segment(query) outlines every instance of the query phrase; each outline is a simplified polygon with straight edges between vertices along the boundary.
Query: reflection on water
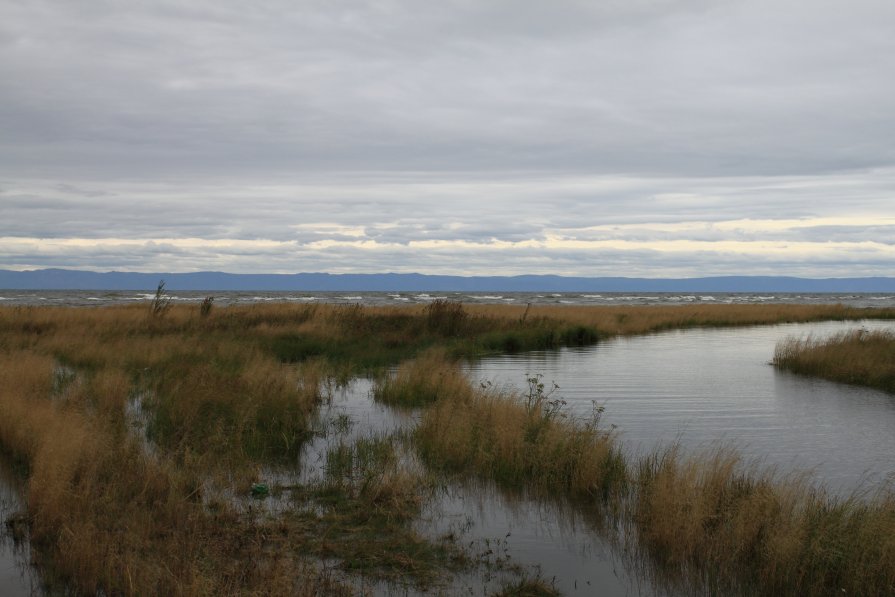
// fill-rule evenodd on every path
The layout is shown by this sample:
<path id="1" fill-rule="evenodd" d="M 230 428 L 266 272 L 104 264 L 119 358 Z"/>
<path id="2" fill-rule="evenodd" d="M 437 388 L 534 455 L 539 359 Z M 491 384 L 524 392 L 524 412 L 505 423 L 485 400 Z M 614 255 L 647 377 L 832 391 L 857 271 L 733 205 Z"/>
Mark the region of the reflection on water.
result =
<path id="1" fill-rule="evenodd" d="M 323 475 L 327 452 L 341 444 L 350 446 L 358 439 L 373 436 L 386 436 L 412 428 L 419 419 L 420 413 L 417 409 L 398 410 L 376 402 L 372 398 L 373 380 L 356 377 L 347 384 L 327 390 L 328 398 L 318 409 L 313 426 L 315 431 L 313 438 L 304 445 L 299 458 L 301 469 L 300 476 L 296 481 L 306 483 L 320 480 Z"/>
<path id="2" fill-rule="evenodd" d="M 454 536 L 460 544 L 482 559 L 486 569 L 474 578 L 458 575 L 453 588 L 465 594 L 491 595 L 516 577 L 497 569 L 490 573 L 486 568 L 492 563 L 521 568 L 523 576 L 538 577 L 565 595 L 599 595 L 607 597 L 657 594 L 646 582 L 631 574 L 619 555 L 620 549 L 608 540 L 618 533 L 610 529 L 598 534 L 599 520 L 589 520 L 562 502 L 515 495 L 500 490 L 492 484 L 446 485 L 427 507 L 417 525 L 420 531 L 430 537 Z"/>
<path id="3" fill-rule="evenodd" d="M 30 564 L 30 549 L 24 529 L 14 529 L 18 524 L 15 517 L 24 511 L 20 496 L 20 483 L 5 460 L 0 459 L 0 594 L 4 597 L 15 597 L 42 594 L 38 576 Z"/>
<path id="4" fill-rule="evenodd" d="M 589 348 L 493 357 L 469 366 L 473 379 L 523 387 L 528 374 L 542 373 L 546 381 L 555 380 L 571 414 L 589 416 L 593 400 L 605 406 L 603 425 L 615 424 L 628 451 L 647 451 L 677 441 L 690 450 L 716 446 L 720 440 L 736 445 L 747 459 L 758 459 L 782 472 L 813 470 L 816 480 L 836 492 L 849 493 L 860 486 L 876 486 L 895 472 L 895 397 L 880 392 L 779 372 L 769 364 L 777 341 L 790 335 L 825 335 L 862 325 L 870 329 L 895 327 L 891 322 L 838 323 L 834 322 L 725 329 L 698 329 L 611 340 Z M 448 594 L 486 595 L 501 588 L 513 566 L 529 577 L 538 576 L 567 595 L 651 595 L 672 593 L 672 589 L 654 584 L 641 564 L 624 555 L 623 533 L 605 528 L 560 503 L 510 495 L 489 484 L 448 483 L 427 502 L 416 529 L 433 540 L 450 535 L 485 563 L 486 570 L 454 577 Z M 420 413 L 398 411 L 371 401 L 371 382 L 359 379 L 335 395 L 319 416 L 342 430 L 311 442 L 304 455 L 305 475 L 318 473 L 327 449 L 336 442 L 412 428 Z M 391 594 L 383 586 L 375 594 Z"/>
<path id="5" fill-rule="evenodd" d="M 436 542 L 449 536 L 478 563 L 473 570 L 452 576 L 447 586 L 434 587 L 429 593 L 409 586 L 394 587 L 386 583 L 365 582 L 364 589 L 376 595 L 402 594 L 489 595 L 523 576 L 541 578 L 565 594 L 618 596 L 655 594 L 635 576 L 629 575 L 608 538 L 616 535 L 615 531 L 600 533 L 595 530 L 596 521 L 587 520 L 579 513 L 555 500 L 546 501 L 507 493 L 489 484 L 464 484 L 448 482 L 440 485 L 425 503 L 423 512 L 416 524 L 417 531 Z M 302 452 L 300 482 L 307 483 L 323 478 L 327 451 L 339 445 L 349 445 L 358 439 L 404 432 L 411 429 L 419 420 L 420 410 L 397 410 L 372 400 L 372 381 L 356 378 L 351 383 L 331 391 L 329 398 L 319 411 L 315 425 L 318 431 Z M 423 466 L 414 458 L 409 458 L 408 467 Z"/>
<path id="6" fill-rule="evenodd" d="M 788 336 L 822 336 L 857 327 L 894 329 L 895 322 L 849 322 L 832 322 L 725 329 L 697 329 L 610 340 L 588 348 L 492 357 L 469 366 L 473 378 L 522 387 L 527 373 L 539 373 L 561 385 L 558 394 L 568 401 L 568 411 L 583 416 L 589 415 L 593 400 L 605 406 L 604 425 L 616 425 L 625 446 L 632 451 L 645 451 L 675 441 L 692 450 L 726 441 L 735 445 L 746 458 L 758 459 L 782 472 L 811 470 L 830 490 L 847 493 L 859 487 L 877 486 L 895 473 L 895 397 L 883 392 L 780 372 L 770 365 L 776 342 Z"/>

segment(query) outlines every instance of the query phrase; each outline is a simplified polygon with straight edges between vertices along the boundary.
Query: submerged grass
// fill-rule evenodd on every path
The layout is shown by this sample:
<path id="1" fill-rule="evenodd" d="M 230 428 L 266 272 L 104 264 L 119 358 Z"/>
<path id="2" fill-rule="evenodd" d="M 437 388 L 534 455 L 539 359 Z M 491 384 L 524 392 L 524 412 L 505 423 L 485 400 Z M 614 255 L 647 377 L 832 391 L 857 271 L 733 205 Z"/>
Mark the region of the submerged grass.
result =
<path id="1" fill-rule="evenodd" d="M 465 564 L 466 555 L 450 542 L 431 542 L 414 530 L 412 523 L 431 490 L 432 482 L 422 471 L 411 470 L 401 464 L 399 437 L 360 437 L 352 444 L 337 444 L 327 452 L 324 478 L 317 483 L 294 488 L 293 499 L 296 505 L 287 515 L 286 520 L 293 528 L 304 552 L 323 559 L 337 559 L 341 569 L 394 583 L 409 584 L 424 589 L 439 579 L 443 571 Z"/>
<path id="2" fill-rule="evenodd" d="M 775 366 L 800 374 L 811 375 L 834 381 L 867 386 L 895 393 L 895 333 L 888 331 L 870 331 L 859 329 L 840 333 L 828 338 L 789 338 L 777 344 L 773 361 Z"/>
<path id="3" fill-rule="evenodd" d="M 431 468 L 489 477 L 508 485 L 573 498 L 585 507 L 612 508 L 632 524 L 642 549 L 665 569 L 718 570 L 717 575 L 766 592 L 852 592 L 875 595 L 895 592 L 895 518 L 891 494 L 840 502 L 804 487 L 726 465 L 725 459 L 686 460 L 675 454 L 635 463 L 620 451 L 613 436 L 599 426 L 598 411 L 588 420 L 566 418 L 560 402 L 534 377 L 527 396 L 472 386 L 457 368 L 456 357 L 590 343 L 603 336 L 680 327 L 895 316 L 891 310 L 860 311 L 837 307 L 624 308 L 472 307 L 438 301 L 422 309 L 271 305 L 211 309 L 168 304 L 148 312 L 143 306 L 96 308 L 0 307 L 0 446 L 27 478 L 27 522 L 36 559 L 47 576 L 78 592 L 131 595 L 290 594 L 351 594 L 351 590 L 320 571 L 318 558 L 336 558 L 344 570 L 387 575 L 410 565 L 422 578 L 463 558 L 450 548 L 415 537 L 410 524 L 426 494 L 427 478 L 401 468 L 392 440 L 371 438 L 332 450 L 323 483 L 294 490 L 295 502 L 282 517 L 220 495 L 245 495 L 261 469 L 293 463 L 309 433 L 323 380 L 371 371 L 381 373 L 375 397 L 385 403 L 425 408 L 413 442 Z M 401 364 L 390 376 L 383 370 Z"/>
<path id="4" fill-rule="evenodd" d="M 541 578 L 524 578 L 514 583 L 510 583 L 505 586 L 500 591 L 493 593 L 493 597 L 557 597 L 562 594 Z"/>

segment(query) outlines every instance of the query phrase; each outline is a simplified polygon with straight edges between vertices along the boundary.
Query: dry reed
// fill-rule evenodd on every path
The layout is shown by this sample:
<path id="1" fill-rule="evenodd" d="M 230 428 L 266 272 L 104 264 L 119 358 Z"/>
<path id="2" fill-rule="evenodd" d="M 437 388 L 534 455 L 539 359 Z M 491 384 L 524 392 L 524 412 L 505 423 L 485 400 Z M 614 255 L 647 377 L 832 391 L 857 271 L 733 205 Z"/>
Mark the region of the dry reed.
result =
<path id="1" fill-rule="evenodd" d="M 727 592 L 762 595 L 843 593 L 869 595 L 891 594 L 895 588 L 895 494 L 885 487 L 873 496 L 833 497 L 799 477 L 780 478 L 756 465 L 744 465 L 733 450 L 721 449 L 709 453 L 684 456 L 676 446 L 656 452 L 633 463 L 619 449 L 612 435 L 597 428 L 598 417 L 587 423 L 564 418 L 536 377 L 527 395 L 503 393 L 486 388 L 441 399 L 425 412 L 414 439 L 427 463 L 466 474 L 474 474 L 516 486 L 569 497 L 622 520 L 632 543 L 661 582 L 685 587 L 684 591 L 714 594 Z"/>
<path id="2" fill-rule="evenodd" d="M 485 387 L 477 391 L 470 389 L 445 396 L 425 412 L 416 433 L 416 443 L 426 461 L 432 466 L 475 473 L 514 486 L 527 486 L 548 492 L 560 491 L 575 497 L 607 499 L 624 488 L 627 478 L 625 463 L 611 433 L 599 428 L 599 414 L 586 421 L 576 421 L 564 418 L 557 402 L 551 400 L 537 379 L 533 378 L 531 391 L 525 398 Z M 461 373 L 455 368 L 455 376 L 464 379 Z"/>
<path id="3" fill-rule="evenodd" d="M 441 399 L 470 396 L 471 390 L 468 379 L 457 371 L 457 363 L 449 360 L 443 349 L 432 349 L 414 359 L 402 363 L 394 374 L 383 376 L 374 387 L 374 399 L 394 406 L 413 407 L 423 406 Z"/>
<path id="4" fill-rule="evenodd" d="M 868 386 L 895 393 L 895 333 L 888 331 L 870 331 L 860 329 L 840 333 L 828 338 L 789 338 L 777 344 L 773 361 L 776 366 L 796 373 L 816 376 L 835 381 Z"/>

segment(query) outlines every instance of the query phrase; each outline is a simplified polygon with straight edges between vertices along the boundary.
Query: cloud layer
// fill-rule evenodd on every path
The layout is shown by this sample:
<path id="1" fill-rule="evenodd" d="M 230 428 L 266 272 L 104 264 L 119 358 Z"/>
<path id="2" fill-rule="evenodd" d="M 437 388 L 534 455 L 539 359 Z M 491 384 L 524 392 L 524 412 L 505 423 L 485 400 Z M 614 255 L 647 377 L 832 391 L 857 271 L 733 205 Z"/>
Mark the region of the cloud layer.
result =
<path id="1" fill-rule="evenodd" d="M 893 275 L 895 235 L 895 78 L 895 4 L 881 1 L 828 2 L 785 0 L 618 2 L 445 2 L 425 6 L 406 1 L 360 2 L 217 1 L 130 3 L 78 0 L 0 3 L 0 243 L 0 267 L 19 269 L 54 266 L 142 271 L 389 271 L 468 274 L 558 273 L 572 275 L 692 276 L 741 273 L 822 276 Z"/>

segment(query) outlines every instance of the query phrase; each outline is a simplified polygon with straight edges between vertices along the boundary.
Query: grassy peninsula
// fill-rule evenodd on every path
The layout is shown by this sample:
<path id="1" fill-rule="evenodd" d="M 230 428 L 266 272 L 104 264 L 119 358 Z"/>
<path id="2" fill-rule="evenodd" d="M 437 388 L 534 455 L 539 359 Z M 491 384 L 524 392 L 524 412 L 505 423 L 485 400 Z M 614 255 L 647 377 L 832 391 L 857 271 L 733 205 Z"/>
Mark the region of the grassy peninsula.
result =
<path id="1" fill-rule="evenodd" d="M 778 344 L 775 350 L 774 365 L 796 373 L 815 376 L 834 381 L 871 387 L 895 394 L 895 333 L 857 329 L 824 339 L 806 338 L 790 338 Z"/>

